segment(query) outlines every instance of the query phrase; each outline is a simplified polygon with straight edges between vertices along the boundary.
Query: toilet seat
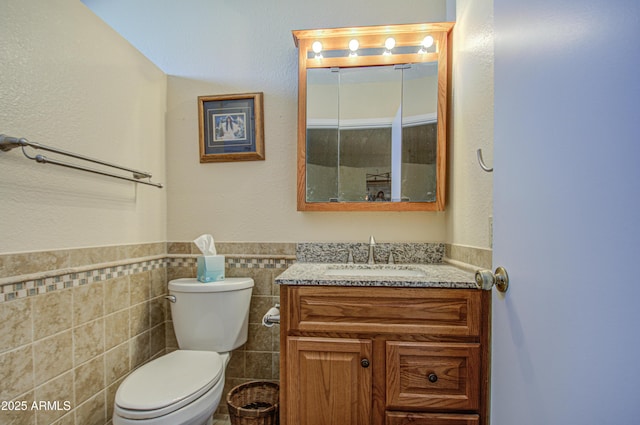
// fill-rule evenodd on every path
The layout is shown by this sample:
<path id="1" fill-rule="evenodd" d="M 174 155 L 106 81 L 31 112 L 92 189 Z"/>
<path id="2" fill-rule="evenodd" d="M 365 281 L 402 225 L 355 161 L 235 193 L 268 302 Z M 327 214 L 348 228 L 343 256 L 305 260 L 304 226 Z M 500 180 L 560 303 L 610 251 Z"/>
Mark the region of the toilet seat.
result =
<path id="1" fill-rule="evenodd" d="M 132 419 L 150 419 L 166 415 L 179 409 L 199 398 L 213 387 L 223 375 L 224 367 L 221 356 L 217 352 L 204 351 L 178 350 L 153 360 L 131 373 L 118 388 L 115 399 L 116 410 L 121 417 Z"/>

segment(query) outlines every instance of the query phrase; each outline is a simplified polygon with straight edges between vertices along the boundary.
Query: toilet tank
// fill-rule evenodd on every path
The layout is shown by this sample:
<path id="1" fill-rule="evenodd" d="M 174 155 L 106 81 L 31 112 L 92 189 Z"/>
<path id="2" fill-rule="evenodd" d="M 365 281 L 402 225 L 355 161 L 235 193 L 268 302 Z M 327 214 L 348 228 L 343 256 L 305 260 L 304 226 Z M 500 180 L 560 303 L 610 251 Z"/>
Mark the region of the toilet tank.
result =
<path id="1" fill-rule="evenodd" d="M 168 287 L 169 294 L 175 297 L 175 302 L 170 303 L 173 324 L 179 348 L 189 350 L 202 350 L 220 352 L 228 352 L 244 344 L 247 340 L 249 309 L 254 281 L 250 278 L 228 278 L 222 281 L 203 283 L 194 278 L 170 280 Z"/>

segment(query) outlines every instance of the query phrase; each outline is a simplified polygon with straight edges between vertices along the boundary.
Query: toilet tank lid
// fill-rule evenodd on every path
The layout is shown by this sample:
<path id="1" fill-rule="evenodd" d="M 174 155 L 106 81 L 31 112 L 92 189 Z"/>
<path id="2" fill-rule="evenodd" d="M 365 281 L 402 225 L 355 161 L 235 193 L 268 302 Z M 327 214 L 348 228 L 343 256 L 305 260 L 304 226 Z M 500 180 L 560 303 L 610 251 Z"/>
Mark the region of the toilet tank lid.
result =
<path id="1" fill-rule="evenodd" d="M 254 286 L 254 282 L 252 278 L 240 277 L 232 277 L 219 281 L 203 283 L 194 278 L 186 278 L 171 280 L 168 285 L 168 290 L 175 292 L 220 292 L 233 291 L 251 288 Z"/>

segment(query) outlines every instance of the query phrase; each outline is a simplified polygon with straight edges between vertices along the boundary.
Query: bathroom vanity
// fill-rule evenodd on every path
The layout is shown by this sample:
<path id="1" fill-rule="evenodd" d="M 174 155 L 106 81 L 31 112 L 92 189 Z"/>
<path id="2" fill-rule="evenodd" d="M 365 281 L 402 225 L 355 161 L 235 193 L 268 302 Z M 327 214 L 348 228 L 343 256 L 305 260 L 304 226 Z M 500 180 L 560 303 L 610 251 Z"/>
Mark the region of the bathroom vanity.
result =
<path id="1" fill-rule="evenodd" d="M 280 424 L 285 425 L 316 425 L 339 424 L 362 425 L 488 425 L 489 333 L 490 292 L 476 289 L 473 274 L 445 264 L 414 265 L 318 264 L 296 263 L 275 280 L 280 284 L 281 315 Z"/>

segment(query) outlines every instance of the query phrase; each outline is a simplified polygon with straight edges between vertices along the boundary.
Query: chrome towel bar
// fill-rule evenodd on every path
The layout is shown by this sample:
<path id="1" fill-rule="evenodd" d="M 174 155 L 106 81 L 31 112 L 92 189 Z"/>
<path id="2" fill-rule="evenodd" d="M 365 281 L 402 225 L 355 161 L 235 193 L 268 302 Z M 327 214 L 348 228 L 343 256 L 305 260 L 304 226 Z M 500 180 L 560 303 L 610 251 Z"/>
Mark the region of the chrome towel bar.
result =
<path id="1" fill-rule="evenodd" d="M 6 152 L 20 146 L 25 157 L 40 163 L 48 163 L 74 169 L 93 173 L 161 188 L 163 184 L 140 180 L 153 177 L 150 173 L 137 170 L 89 157 L 42 144 L 36 142 L 32 142 L 24 138 L 18 138 L 0 134 L 0 151 Z M 71 163 L 49 158 L 40 154 L 32 156 L 25 151 L 25 147 L 29 147 L 46 151 L 101 165 L 106 167 L 118 169 L 132 173 L 132 177 L 129 177 L 108 172 Z"/>

